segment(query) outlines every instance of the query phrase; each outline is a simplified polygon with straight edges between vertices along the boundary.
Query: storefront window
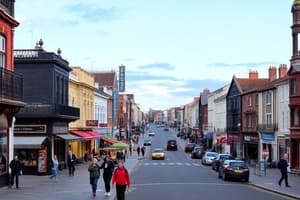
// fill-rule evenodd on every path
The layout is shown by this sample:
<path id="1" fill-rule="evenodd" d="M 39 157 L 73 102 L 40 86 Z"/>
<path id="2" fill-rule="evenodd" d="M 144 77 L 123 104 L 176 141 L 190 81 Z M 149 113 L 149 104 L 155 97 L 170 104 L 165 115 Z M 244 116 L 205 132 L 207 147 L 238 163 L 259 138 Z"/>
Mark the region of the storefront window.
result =
<path id="1" fill-rule="evenodd" d="M 37 166 L 37 158 L 38 160 L 37 153 L 37 149 L 18 149 L 14 152 L 18 152 L 17 153 L 19 157 L 19 158 L 24 165 L 25 166 Z"/>
<path id="2" fill-rule="evenodd" d="M 7 172 L 7 142 L 8 138 L 7 135 L 7 131 L 5 128 L 4 130 L 0 130 L 0 175 L 8 173 Z"/>

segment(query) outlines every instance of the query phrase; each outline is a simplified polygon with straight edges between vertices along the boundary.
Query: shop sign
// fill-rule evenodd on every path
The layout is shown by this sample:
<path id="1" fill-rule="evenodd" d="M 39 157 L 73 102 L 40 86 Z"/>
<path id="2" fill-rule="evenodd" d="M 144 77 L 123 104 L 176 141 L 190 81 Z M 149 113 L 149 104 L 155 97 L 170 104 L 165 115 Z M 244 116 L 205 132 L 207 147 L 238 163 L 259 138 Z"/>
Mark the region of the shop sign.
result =
<path id="1" fill-rule="evenodd" d="M 248 135 L 244 135 L 244 142 L 256 142 L 257 144 L 258 140 L 258 136 Z"/>
<path id="2" fill-rule="evenodd" d="M 238 134 L 233 135 L 235 134 L 228 134 L 228 138 L 227 139 L 229 143 L 232 142 L 239 142 L 240 140 L 240 135 Z"/>
<path id="3" fill-rule="evenodd" d="M 53 133 L 68 133 L 68 127 L 66 126 L 54 126 L 53 129 Z"/>
<path id="4" fill-rule="evenodd" d="M 99 127 L 108 127 L 108 124 L 106 123 L 99 123 Z"/>
<path id="5" fill-rule="evenodd" d="M 275 141 L 275 137 L 274 133 L 260 133 L 260 139 L 266 142 L 271 142 Z"/>
<path id="6" fill-rule="evenodd" d="M 47 125 L 15 125 L 14 129 L 14 133 L 22 134 L 26 134 L 30 133 L 35 134 L 42 134 L 40 133 L 44 134 L 47 133 Z"/>
<path id="7" fill-rule="evenodd" d="M 98 120 L 86 120 L 86 126 L 98 127 Z"/>
<path id="8" fill-rule="evenodd" d="M 219 140 L 219 144 L 226 144 L 227 142 L 227 137 L 220 137 L 222 138 L 218 139 Z"/>

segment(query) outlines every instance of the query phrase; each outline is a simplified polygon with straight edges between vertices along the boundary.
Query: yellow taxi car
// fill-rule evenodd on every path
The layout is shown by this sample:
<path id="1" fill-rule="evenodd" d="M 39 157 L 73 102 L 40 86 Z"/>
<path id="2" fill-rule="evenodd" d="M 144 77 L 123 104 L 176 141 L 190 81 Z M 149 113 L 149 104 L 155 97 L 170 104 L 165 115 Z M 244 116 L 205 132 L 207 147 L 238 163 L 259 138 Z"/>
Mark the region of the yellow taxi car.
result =
<path id="1" fill-rule="evenodd" d="M 160 159 L 164 160 L 165 158 L 165 153 L 163 149 L 161 148 L 154 148 L 151 155 L 152 156 L 152 160 L 156 159 Z"/>

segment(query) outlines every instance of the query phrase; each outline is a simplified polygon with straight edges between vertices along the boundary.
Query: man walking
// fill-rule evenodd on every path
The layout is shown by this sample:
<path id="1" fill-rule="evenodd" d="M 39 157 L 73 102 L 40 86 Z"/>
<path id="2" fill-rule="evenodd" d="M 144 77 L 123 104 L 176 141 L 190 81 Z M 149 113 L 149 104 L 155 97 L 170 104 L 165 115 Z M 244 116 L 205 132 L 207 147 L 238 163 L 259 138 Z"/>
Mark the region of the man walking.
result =
<path id="1" fill-rule="evenodd" d="M 68 154 L 67 163 L 69 170 L 69 176 L 74 176 L 75 168 L 75 164 L 76 158 L 74 154 L 73 154 L 71 150 L 70 150 Z"/>
<path id="2" fill-rule="evenodd" d="M 279 168 L 281 173 L 281 177 L 278 183 L 280 187 L 282 182 L 284 179 L 285 181 L 286 188 L 287 187 L 291 187 L 288 183 L 288 173 L 287 168 L 289 165 L 287 159 L 288 161 L 288 154 L 286 153 L 284 153 L 283 157 L 279 160 L 278 164 L 278 168 Z"/>
<path id="3" fill-rule="evenodd" d="M 59 163 L 56 155 L 54 155 L 52 160 L 52 164 L 51 168 L 52 176 L 51 174 L 50 179 L 53 179 L 54 177 L 54 180 L 57 180 L 58 176 L 58 167 Z"/>
<path id="4" fill-rule="evenodd" d="M 145 146 L 142 146 L 141 150 L 142 156 L 143 158 L 145 154 Z"/>
<path id="5" fill-rule="evenodd" d="M 139 145 L 137 148 L 138 160 L 140 157 L 140 150 L 141 150 Z"/>
<path id="6" fill-rule="evenodd" d="M 11 186 L 15 185 L 14 184 L 14 179 L 16 179 L 16 188 L 19 188 L 19 176 L 22 175 L 22 165 L 19 159 L 18 160 L 18 155 L 15 155 L 14 159 L 10 162 L 11 174 Z"/>

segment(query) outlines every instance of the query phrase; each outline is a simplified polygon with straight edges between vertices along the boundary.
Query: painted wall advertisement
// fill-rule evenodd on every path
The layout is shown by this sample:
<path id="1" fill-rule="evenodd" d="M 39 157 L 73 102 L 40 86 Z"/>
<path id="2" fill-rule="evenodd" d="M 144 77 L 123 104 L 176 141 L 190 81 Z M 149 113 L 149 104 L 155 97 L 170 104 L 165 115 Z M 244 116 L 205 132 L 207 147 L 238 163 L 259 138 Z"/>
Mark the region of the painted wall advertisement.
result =
<path id="1" fill-rule="evenodd" d="M 46 173 L 47 171 L 47 148 L 45 147 L 41 149 L 38 152 L 38 173 Z"/>

